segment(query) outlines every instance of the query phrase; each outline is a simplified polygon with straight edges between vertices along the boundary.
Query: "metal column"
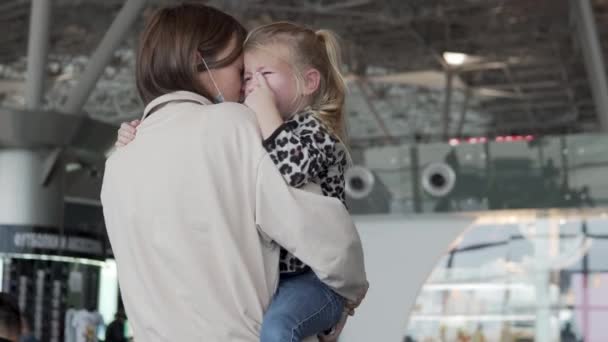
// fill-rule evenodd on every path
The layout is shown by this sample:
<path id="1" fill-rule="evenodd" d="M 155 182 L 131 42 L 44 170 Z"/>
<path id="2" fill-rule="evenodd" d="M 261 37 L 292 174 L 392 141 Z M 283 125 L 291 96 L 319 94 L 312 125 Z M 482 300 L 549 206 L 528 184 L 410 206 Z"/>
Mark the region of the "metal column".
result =
<path id="1" fill-rule="evenodd" d="M 442 119 L 442 137 L 446 142 L 449 137 L 449 127 L 451 110 L 453 85 L 454 72 L 448 69 L 446 72 L 446 81 L 445 96 L 444 109 Z"/>
<path id="2" fill-rule="evenodd" d="M 571 0 L 571 4 L 576 17 L 576 22 L 578 37 L 581 43 L 585 65 L 590 82 L 592 92 L 598 118 L 602 132 L 608 132 L 608 84 L 602 49 L 600 45 L 595 19 L 590 0 Z"/>
<path id="3" fill-rule="evenodd" d="M 21 149 L 0 149 L 0 199 L 0 226 L 4 224 L 10 225 L 61 227 L 63 215 L 62 172 L 58 172 L 56 177 L 44 187 L 42 183 L 42 171 L 45 160 L 45 152 Z"/>
<path id="4" fill-rule="evenodd" d="M 25 88 L 25 104 L 27 109 L 37 109 L 41 108 L 44 91 L 45 74 L 47 63 L 48 44 L 49 38 L 52 1 L 46 0 L 32 0 L 29 30 L 28 52 L 27 61 L 27 74 Z"/>
<path id="5" fill-rule="evenodd" d="M 412 198 L 413 204 L 413 208 L 415 213 L 421 213 L 423 209 L 422 206 L 422 197 L 420 185 L 420 173 L 419 150 L 417 145 L 415 142 L 410 145 L 410 158 L 411 178 Z"/>
<path id="6" fill-rule="evenodd" d="M 0 225 L 46 226 L 55 227 L 61 226 L 63 213 L 62 180 L 62 173 L 58 172 L 56 177 L 44 184 L 43 179 L 43 170 L 47 153 L 47 149 L 30 149 L 13 147 L 0 149 L 0 205 Z M 52 1 L 46 0 L 32 0 L 30 17 L 26 82 L 25 87 L 25 105 L 28 110 L 40 110 L 43 102 L 45 76 L 47 61 Z"/>
<path id="7" fill-rule="evenodd" d="M 457 130 L 456 131 L 455 137 L 461 137 L 462 139 L 462 133 L 468 109 L 472 91 L 471 87 L 467 87 L 467 88 L 465 92 L 465 96 L 460 115 L 460 117 Z"/>
<path id="8" fill-rule="evenodd" d="M 78 83 L 74 87 L 65 104 L 61 111 L 67 113 L 74 114 L 79 112 L 83 107 L 108 63 L 111 59 L 116 49 L 125 37 L 132 25 L 138 18 L 146 4 L 146 0 L 128 0 L 125 4 L 108 30 L 94 53 L 89 61 L 86 69 Z"/>

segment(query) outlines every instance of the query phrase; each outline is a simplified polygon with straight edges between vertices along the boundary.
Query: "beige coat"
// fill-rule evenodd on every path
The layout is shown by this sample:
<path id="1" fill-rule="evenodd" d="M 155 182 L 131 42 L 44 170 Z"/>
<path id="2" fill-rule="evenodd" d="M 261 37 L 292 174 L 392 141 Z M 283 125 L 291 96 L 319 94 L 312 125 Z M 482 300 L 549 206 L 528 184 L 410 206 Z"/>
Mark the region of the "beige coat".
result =
<path id="1" fill-rule="evenodd" d="M 126 147 L 118 149 L 107 161 L 101 197 L 108 233 L 117 262 L 120 286 L 129 319 L 137 341 L 146 342 L 168 341 L 195 342 L 258 341 L 263 314 L 270 302 L 278 281 L 278 243 L 309 265 L 326 284 L 348 299 L 354 300 L 367 286 L 360 240 L 349 214 L 338 200 L 311 192 L 288 187 L 263 148 L 253 113 L 244 106 L 234 103 L 213 104 L 197 94 L 181 91 L 159 97 L 147 106 L 146 111 L 157 110 L 139 126 L 136 139 Z"/>

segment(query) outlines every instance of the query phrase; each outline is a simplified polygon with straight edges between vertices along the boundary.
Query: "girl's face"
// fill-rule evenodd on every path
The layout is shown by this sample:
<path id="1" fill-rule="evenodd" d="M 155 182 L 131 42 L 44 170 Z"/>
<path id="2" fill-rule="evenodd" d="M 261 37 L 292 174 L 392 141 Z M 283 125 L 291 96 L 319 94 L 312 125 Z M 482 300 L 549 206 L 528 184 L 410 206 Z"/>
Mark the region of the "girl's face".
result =
<path id="1" fill-rule="evenodd" d="M 243 84 L 245 96 L 249 95 L 257 85 L 257 81 L 255 77 L 255 72 L 260 72 L 267 82 L 269 87 L 274 92 L 277 108 L 285 119 L 307 104 L 298 103 L 301 97 L 297 90 L 297 80 L 292 69 L 288 63 L 289 55 L 285 47 L 275 44 L 263 49 L 253 49 L 244 53 L 244 77 Z"/>

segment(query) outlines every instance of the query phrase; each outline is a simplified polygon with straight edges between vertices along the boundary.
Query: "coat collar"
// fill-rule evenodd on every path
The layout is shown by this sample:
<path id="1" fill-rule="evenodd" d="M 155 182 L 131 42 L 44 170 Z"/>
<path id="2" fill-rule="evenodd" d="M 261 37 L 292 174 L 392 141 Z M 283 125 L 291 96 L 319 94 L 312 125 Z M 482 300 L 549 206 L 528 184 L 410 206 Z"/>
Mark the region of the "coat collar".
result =
<path id="1" fill-rule="evenodd" d="M 213 103 L 206 98 L 198 94 L 188 91 L 176 91 L 158 97 L 151 101 L 145 108 L 142 118 L 142 120 L 144 119 L 151 113 L 160 106 L 173 101 L 191 101 L 199 103 L 202 105 L 210 105 Z"/>

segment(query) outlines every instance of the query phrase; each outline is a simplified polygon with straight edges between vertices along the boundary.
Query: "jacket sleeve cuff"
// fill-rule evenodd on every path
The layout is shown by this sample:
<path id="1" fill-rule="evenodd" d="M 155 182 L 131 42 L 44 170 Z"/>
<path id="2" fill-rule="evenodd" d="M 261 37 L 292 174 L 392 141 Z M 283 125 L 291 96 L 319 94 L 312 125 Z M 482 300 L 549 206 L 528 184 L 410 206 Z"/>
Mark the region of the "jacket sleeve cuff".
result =
<path id="1" fill-rule="evenodd" d="M 282 132 L 286 131 L 288 127 L 286 123 L 284 123 L 276 129 L 269 137 L 264 140 L 263 141 L 262 143 L 265 148 L 269 148 L 268 147 Z"/>

